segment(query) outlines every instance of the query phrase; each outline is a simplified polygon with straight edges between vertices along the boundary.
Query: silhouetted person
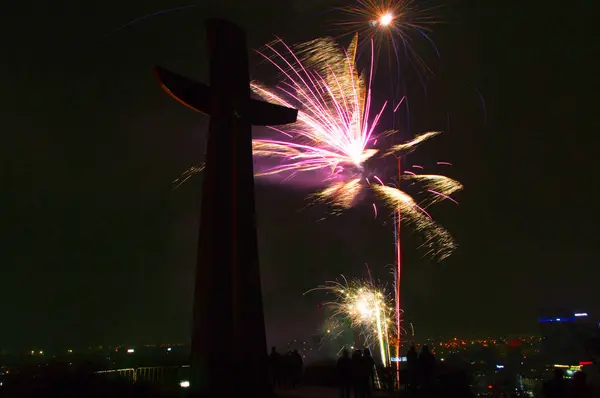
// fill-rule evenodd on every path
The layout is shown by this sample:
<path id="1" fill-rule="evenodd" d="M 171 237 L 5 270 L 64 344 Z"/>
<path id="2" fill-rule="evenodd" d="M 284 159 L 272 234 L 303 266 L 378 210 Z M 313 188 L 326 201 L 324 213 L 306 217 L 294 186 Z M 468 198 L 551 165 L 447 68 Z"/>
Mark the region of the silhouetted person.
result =
<path id="1" fill-rule="evenodd" d="M 592 398 L 592 391 L 590 387 L 587 383 L 587 378 L 586 374 L 582 371 L 577 371 L 573 376 L 571 390 L 569 396 L 571 398 Z"/>
<path id="2" fill-rule="evenodd" d="M 352 355 L 352 373 L 353 379 L 352 381 L 354 393 L 355 398 L 364 398 L 365 396 L 364 389 L 365 383 L 365 379 L 364 364 L 361 350 L 355 350 Z"/>
<path id="3" fill-rule="evenodd" d="M 365 371 L 366 378 L 365 393 L 367 397 L 370 397 L 372 391 L 375 387 L 375 362 L 368 347 L 363 350 L 363 359 L 365 368 L 364 373 Z"/>
<path id="4" fill-rule="evenodd" d="M 434 355 L 430 352 L 429 348 L 426 344 L 422 349 L 418 360 L 418 364 L 421 375 L 422 387 L 429 389 L 433 384 L 434 375 L 436 362 Z"/>
<path id="5" fill-rule="evenodd" d="M 546 382 L 543 387 L 544 395 L 545 398 L 563 398 L 567 397 L 567 384 L 564 378 L 564 373 L 562 369 L 558 368 L 554 370 L 554 375 L 553 379 Z"/>
<path id="6" fill-rule="evenodd" d="M 418 354 L 416 350 L 414 345 L 411 345 L 407 353 L 408 382 L 407 384 L 409 392 L 413 393 L 417 389 L 418 385 L 419 378 L 418 367 Z"/>
<path id="7" fill-rule="evenodd" d="M 300 383 L 302 377 L 303 367 L 303 361 L 302 357 L 299 353 L 297 349 L 292 352 L 291 364 L 292 366 L 292 386 L 297 387 Z"/>
<path id="8" fill-rule="evenodd" d="M 293 384 L 292 380 L 293 372 L 293 357 L 292 352 L 290 349 L 282 359 L 282 374 L 283 384 L 287 387 L 291 387 Z"/>
<path id="9" fill-rule="evenodd" d="M 338 359 L 336 367 L 337 381 L 339 387 L 340 393 L 340 398 L 350 398 L 350 393 L 352 386 L 353 375 L 353 371 L 352 360 L 350 359 L 348 350 L 344 349 L 342 352 L 342 356 Z"/>
<path id="10" fill-rule="evenodd" d="M 271 376 L 271 380 L 273 387 L 282 387 L 282 360 L 281 355 L 277 352 L 275 347 L 273 347 L 269 356 L 269 365 Z"/>
<path id="11" fill-rule="evenodd" d="M 394 382 L 396 370 L 396 366 L 397 365 L 393 364 L 390 366 L 383 367 L 380 373 L 381 377 L 381 381 L 384 389 L 390 393 L 393 393 L 395 387 Z"/>

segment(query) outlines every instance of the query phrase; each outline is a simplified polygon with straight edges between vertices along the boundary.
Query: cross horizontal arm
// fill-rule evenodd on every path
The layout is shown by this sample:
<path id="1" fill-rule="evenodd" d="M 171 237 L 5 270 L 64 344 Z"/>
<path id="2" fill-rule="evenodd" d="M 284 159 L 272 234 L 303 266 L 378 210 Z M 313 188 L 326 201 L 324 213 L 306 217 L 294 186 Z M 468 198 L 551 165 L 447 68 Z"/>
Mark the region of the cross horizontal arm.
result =
<path id="1" fill-rule="evenodd" d="M 154 72 L 162 87 L 169 95 L 184 105 L 196 111 L 210 115 L 212 95 L 210 87 L 202 83 L 197 82 L 158 66 L 154 66 Z M 297 117 L 297 110 L 295 109 L 282 106 L 254 99 L 249 99 L 249 116 L 251 124 L 260 126 L 275 125 L 281 125 L 295 122 Z"/>

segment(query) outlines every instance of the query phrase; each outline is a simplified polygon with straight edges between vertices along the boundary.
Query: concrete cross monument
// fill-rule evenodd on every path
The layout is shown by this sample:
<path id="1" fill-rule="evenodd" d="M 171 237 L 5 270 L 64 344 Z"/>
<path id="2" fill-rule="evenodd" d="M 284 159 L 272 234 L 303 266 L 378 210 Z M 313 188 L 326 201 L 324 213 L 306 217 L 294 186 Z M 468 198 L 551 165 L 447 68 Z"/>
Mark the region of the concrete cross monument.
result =
<path id="1" fill-rule="evenodd" d="M 249 81 L 248 61 L 245 34 L 239 27 L 225 20 L 211 19 L 206 22 L 210 62 L 210 87 L 156 66 L 155 73 L 163 88 L 178 101 L 195 110 L 210 115 L 209 130 L 201 207 L 201 215 L 195 285 L 192 333 L 190 388 L 202 397 L 236 396 L 255 397 L 269 392 L 266 340 L 257 245 L 251 129 L 252 125 L 278 125 L 296 122 L 297 110 L 252 99 Z"/>

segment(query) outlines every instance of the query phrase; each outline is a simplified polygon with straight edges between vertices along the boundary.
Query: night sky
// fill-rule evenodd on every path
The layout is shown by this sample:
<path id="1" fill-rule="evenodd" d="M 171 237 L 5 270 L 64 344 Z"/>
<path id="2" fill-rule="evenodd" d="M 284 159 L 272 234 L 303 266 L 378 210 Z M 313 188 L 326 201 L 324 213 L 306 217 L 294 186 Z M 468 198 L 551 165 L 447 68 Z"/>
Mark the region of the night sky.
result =
<path id="1" fill-rule="evenodd" d="M 150 0 L 144 6 L 112 1 L 91 3 L 66 0 L 60 4 L 41 1 L 35 8 L 15 1 L 0 16 L 1 45 L 0 82 L 2 193 L 0 197 L 0 269 L 2 302 L 0 348 L 58 347 L 93 344 L 188 342 L 202 177 L 197 177 L 174 192 L 171 183 L 183 170 L 203 160 L 208 118 L 182 106 L 161 91 L 150 70 L 155 63 L 205 82 L 208 74 L 203 20 L 210 16 L 226 16 L 246 28 L 250 47 L 257 48 L 279 35 L 291 44 L 333 33 L 323 12 L 337 2 L 308 0 L 280 1 L 223 1 L 147 18 L 123 27 L 130 20 L 191 3 Z M 425 144 L 409 158 L 409 164 L 433 164 L 437 161 L 452 161 L 455 167 L 443 171 L 464 183 L 467 189 L 458 195 L 461 205 L 441 204 L 433 214 L 455 237 L 460 247 L 449 260 L 434 264 L 415 249 L 409 228 L 404 228 L 403 306 L 419 337 L 537 332 L 535 320 L 545 308 L 563 307 L 600 316 L 598 256 L 596 164 L 598 151 L 598 77 L 592 54 L 599 49 L 592 36 L 591 12 L 578 0 L 569 3 L 454 0 L 435 11 L 445 23 L 435 26 L 432 36 L 440 51 L 439 60 L 425 40 L 414 43 L 434 72 L 422 86 L 405 64 L 411 128 L 401 132 L 405 138 L 429 130 L 445 130 L 445 134 Z M 269 339 L 274 344 L 318 331 L 324 314 L 315 307 L 324 297 L 318 293 L 303 297 L 303 292 L 342 273 L 350 277 L 366 277 L 366 262 L 375 276 L 390 282 L 389 265 L 393 260 L 392 230 L 383 214 L 376 221 L 367 202 L 342 215 L 318 221 L 329 212 L 325 205 L 306 208 L 309 191 L 260 181 L 257 185 L 257 205 L 263 286 Z M 388 98 L 385 67 L 376 75 L 377 102 Z M 272 71 L 251 55 L 252 75 L 266 80 Z"/>

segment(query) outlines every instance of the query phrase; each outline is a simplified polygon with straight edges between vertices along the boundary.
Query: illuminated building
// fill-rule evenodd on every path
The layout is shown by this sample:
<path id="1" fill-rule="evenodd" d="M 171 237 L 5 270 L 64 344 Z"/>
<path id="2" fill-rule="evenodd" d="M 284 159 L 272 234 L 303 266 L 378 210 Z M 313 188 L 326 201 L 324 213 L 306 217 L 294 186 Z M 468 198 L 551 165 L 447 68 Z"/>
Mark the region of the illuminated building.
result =
<path id="1" fill-rule="evenodd" d="M 547 364 L 577 364 L 581 361 L 587 361 L 592 360 L 589 348 L 591 341 L 598 336 L 599 331 L 597 322 L 585 312 L 573 312 L 567 313 L 563 312 L 551 317 L 543 317 L 538 320 L 544 337 L 542 344 L 542 352 L 541 352 Z"/>
<path id="2" fill-rule="evenodd" d="M 565 378 L 571 379 L 575 373 L 576 372 L 581 370 L 583 366 L 579 365 L 566 365 L 556 364 L 552 366 L 555 368 L 559 368 L 564 370 L 564 374 Z"/>

